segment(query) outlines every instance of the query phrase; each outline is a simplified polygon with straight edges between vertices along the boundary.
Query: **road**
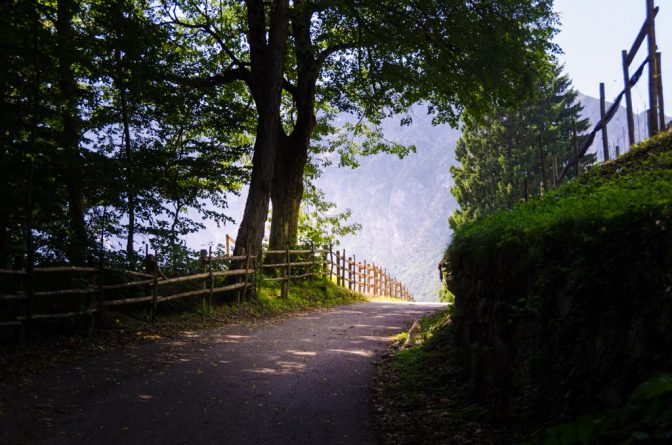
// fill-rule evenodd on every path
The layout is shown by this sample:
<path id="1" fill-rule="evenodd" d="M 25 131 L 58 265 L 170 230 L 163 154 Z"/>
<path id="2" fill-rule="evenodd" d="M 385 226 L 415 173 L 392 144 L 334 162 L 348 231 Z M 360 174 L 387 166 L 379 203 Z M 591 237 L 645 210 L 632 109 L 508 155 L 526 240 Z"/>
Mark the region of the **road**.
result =
<path id="1" fill-rule="evenodd" d="M 378 442 L 372 426 L 373 413 L 370 384 L 376 355 L 387 347 L 391 336 L 407 328 L 412 321 L 442 306 L 436 304 L 410 303 L 364 303 L 257 322 L 249 325 L 237 324 L 205 331 L 185 333 L 182 337 L 143 344 L 53 369 L 15 386 L 0 388 L 0 444 L 44 443 L 63 444 L 83 443 L 110 444 L 374 444 Z"/>

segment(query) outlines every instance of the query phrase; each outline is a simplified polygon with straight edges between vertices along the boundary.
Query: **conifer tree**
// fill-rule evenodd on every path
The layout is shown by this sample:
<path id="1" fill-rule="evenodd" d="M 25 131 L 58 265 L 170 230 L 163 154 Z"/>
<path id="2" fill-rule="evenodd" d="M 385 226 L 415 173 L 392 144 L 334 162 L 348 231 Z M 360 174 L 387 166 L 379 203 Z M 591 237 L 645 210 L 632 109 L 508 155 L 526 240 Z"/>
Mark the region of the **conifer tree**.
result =
<path id="1" fill-rule="evenodd" d="M 534 98 L 527 101 L 518 107 L 494 109 L 481 119 L 466 114 L 463 119 L 463 134 L 457 143 L 455 153 L 460 165 L 450 168 L 455 182 L 451 190 L 461 208 L 449 218 L 453 228 L 461 224 L 500 209 L 510 208 L 516 204 L 555 186 L 557 176 L 565 166 L 572 162 L 574 154 L 572 142 L 574 122 L 579 134 L 588 128 L 588 120 L 580 117 L 582 107 L 567 75 L 562 73 L 562 67 L 555 66 L 552 78 L 539 84 Z M 590 157 L 584 157 L 584 166 L 595 161 Z"/>

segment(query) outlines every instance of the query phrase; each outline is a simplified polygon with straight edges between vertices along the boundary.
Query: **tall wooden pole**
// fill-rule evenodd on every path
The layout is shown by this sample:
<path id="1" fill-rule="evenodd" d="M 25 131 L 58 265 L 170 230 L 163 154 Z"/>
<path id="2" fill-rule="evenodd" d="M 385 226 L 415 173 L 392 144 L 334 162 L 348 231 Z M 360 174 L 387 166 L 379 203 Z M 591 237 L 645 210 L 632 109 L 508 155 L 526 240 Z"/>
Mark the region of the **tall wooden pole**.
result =
<path id="1" fill-rule="evenodd" d="M 657 77 L 658 74 L 656 52 L 657 48 L 655 30 L 655 23 L 654 0 L 646 0 L 647 10 L 647 34 L 649 65 L 649 99 L 650 109 L 648 114 L 649 130 L 649 138 L 658 133 L 658 124 Z"/>
<path id="2" fill-rule="evenodd" d="M 605 91 L 605 87 L 604 83 L 600 83 L 600 113 L 602 129 L 603 155 L 604 161 L 609 160 L 608 135 L 607 129 L 607 125 L 605 119 L 605 110 L 606 106 Z"/>
<path id="3" fill-rule="evenodd" d="M 663 89 L 662 76 L 661 53 L 657 51 L 656 55 L 657 65 L 657 95 L 658 101 L 659 123 L 659 127 L 661 131 L 666 128 L 665 115 L 664 104 Z"/>
<path id="4" fill-rule="evenodd" d="M 575 164 L 576 177 L 578 178 L 580 174 L 580 161 L 578 153 L 578 138 L 576 124 L 576 123 L 575 119 L 572 123 L 573 141 L 573 152 L 574 156 Z"/>
<path id="5" fill-rule="evenodd" d="M 341 286 L 341 281 L 340 276 L 341 278 L 340 269 L 340 251 L 337 250 L 336 253 L 336 271 L 335 269 L 336 275 L 336 282 L 337 286 Z"/>
<path id="6" fill-rule="evenodd" d="M 628 136 L 629 146 L 635 145 L 635 133 L 633 112 L 629 70 L 628 58 L 628 54 L 626 50 L 622 50 L 623 70 L 624 81 L 625 89 L 624 87 L 626 102 L 626 115 L 628 131 Z"/>

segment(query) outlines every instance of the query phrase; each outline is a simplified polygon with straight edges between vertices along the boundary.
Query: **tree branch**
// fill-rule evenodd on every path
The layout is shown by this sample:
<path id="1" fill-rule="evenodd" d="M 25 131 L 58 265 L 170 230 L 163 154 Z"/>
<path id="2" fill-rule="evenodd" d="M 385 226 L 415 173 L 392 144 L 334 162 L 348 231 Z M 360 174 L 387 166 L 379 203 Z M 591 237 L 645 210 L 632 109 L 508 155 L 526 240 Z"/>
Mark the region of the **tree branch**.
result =
<path id="1" fill-rule="evenodd" d="M 181 26 L 188 29 L 192 29 L 204 32 L 212 37 L 229 58 L 233 61 L 234 64 L 241 68 L 244 67 L 249 66 L 249 63 L 243 62 L 237 57 L 225 43 L 221 35 L 214 30 L 208 15 L 198 9 L 198 11 L 205 20 L 205 24 L 191 23 L 180 20 L 174 10 L 172 12 L 166 11 L 168 16 L 171 19 L 169 23 Z"/>

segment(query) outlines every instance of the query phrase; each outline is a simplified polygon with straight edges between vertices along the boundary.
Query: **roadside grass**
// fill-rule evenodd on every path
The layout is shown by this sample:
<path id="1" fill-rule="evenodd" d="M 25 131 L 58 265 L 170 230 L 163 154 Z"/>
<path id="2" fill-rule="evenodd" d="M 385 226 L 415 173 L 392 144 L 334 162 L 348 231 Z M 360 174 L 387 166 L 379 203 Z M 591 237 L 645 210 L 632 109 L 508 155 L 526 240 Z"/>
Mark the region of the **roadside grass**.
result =
<path id="1" fill-rule="evenodd" d="M 376 413 L 376 424 L 383 444 L 449 443 L 454 444 L 497 444 L 498 432 L 487 425 L 486 410 L 468 401 L 469 388 L 459 384 L 460 369 L 453 365 L 459 361 L 449 359 L 453 352 L 444 349 L 445 343 L 441 338 L 444 334 L 444 329 L 450 322 L 452 308 L 448 307 L 419 320 L 412 339 L 413 346 L 404 347 L 410 332 L 402 332 L 394 337 L 395 342 L 379 362 L 374 382 L 374 401 Z"/>
<path id="2" fill-rule="evenodd" d="M 177 337 L 199 330 L 214 328 L 227 324 L 240 323 L 249 324 L 259 320 L 282 316 L 304 311 L 324 309 L 335 306 L 368 301 L 364 295 L 337 286 L 326 279 L 318 278 L 292 282 L 288 298 L 280 298 L 280 287 L 277 282 L 259 281 L 257 295 L 241 303 L 225 302 L 212 307 L 202 306 L 196 301 L 186 304 L 161 307 L 155 321 L 149 323 L 146 308 L 119 312 L 109 312 L 101 322 L 98 330 L 89 336 L 84 322 L 71 323 L 67 326 L 42 324 L 29 347 L 21 348 L 15 343 L 0 345 L 0 361 L 4 362 L 0 370 L 0 383 L 21 379 L 61 364 L 94 355 L 119 349 L 132 344 Z"/>

